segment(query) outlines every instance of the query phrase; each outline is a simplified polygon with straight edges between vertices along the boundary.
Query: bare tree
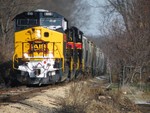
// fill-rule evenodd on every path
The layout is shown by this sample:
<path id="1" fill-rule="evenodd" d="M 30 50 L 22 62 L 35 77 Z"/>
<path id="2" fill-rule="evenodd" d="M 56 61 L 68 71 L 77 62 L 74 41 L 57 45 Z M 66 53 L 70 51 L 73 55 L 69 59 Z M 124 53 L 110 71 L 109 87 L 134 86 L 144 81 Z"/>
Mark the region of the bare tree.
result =
<path id="1" fill-rule="evenodd" d="M 105 35 L 104 43 L 102 43 L 103 47 L 102 45 L 104 51 L 108 57 L 110 62 L 113 69 L 119 73 L 122 69 L 123 66 L 131 66 L 138 67 L 149 66 L 150 64 L 150 56 L 149 58 L 150 52 L 150 37 L 149 39 L 150 35 L 149 33 L 150 29 L 150 24 L 149 20 L 150 18 L 149 14 L 150 10 L 150 2 L 146 0 L 118 0 L 106 0 L 109 2 L 108 3 L 105 7 L 105 11 L 107 15 L 108 18 L 106 22 L 108 23 L 109 21 L 109 28 L 108 26 L 106 30 L 107 35 Z"/>
<path id="2" fill-rule="evenodd" d="M 78 0 L 61 0 L 63 1 L 57 0 L 49 0 L 45 1 L 41 1 L 40 3 L 40 6 L 37 8 L 42 8 L 43 10 L 43 8 L 48 10 L 60 13 L 62 15 L 70 21 L 68 22 L 74 21 L 73 17 L 72 19 L 73 13 L 76 9 L 75 4 L 75 2 Z"/>
<path id="3" fill-rule="evenodd" d="M 129 41 L 126 43 L 130 49 L 127 51 L 126 52 L 127 54 L 128 52 L 131 58 L 133 56 L 132 60 L 133 58 L 134 65 L 142 65 L 142 63 L 146 63 L 148 61 L 143 61 L 142 57 L 145 57 L 149 54 L 148 51 L 149 47 L 148 46 L 148 40 L 149 34 L 148 36 L 149 29 L 149 25 L 147 15 L 149 14 L 143 14 L 144 10 L 145 10 L 145 6 L 141 0 L 130 0 L 132 1 L 124 0 L 108 0 L 110 4 L 111 8 L 113 8 L 116 12 L 122 16 L 123 20 L 126 30 L 125 34 L 123 34 L 124 36 L 124 38 L 123 40 Z M 148 7 L 148 1 L 147 3 L 147 7 Z M 146 8 L 146 10 L 150 10 L 147 8 Z M 147 50 L 147 55 L 145 53 Z M 146 43 L 146 46 L 142 46 L 145 45 Z M 142 56 L 144 55 L 146 55 L 146 56 Z M 144 58 L 146 59 L 148 58 Z"/>
<path id="4" fill-rule="evenodd" d="M 91 14 L 89 12 L 91 11 L 89 6 L 88 5 L 87 1 L 83 0 L 84 1 L 76 0 L 75 5 L 76 9 L 75 7 L 76 11 L 75 9 L 72 16 L 72 21 L 74 18 L 74 22 L 73 20 L 72 24 L 80 28 L 86 27 L 87 25 L 87 28 L 90 24 L 89 25 L 91 18 Z"/>

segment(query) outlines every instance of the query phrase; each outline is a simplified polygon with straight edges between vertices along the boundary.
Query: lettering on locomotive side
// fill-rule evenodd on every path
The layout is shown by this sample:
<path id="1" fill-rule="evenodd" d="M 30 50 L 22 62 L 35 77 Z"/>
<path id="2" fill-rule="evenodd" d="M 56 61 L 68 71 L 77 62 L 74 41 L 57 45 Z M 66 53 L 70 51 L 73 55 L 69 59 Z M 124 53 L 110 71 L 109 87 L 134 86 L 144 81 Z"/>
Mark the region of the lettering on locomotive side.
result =
<path id="1" fill-rule="evenodd" d="M 42 44 L 34 44 L 33 46 L 34 50 L 42 50 L 47 47 L 46 46 L 44 43 L 44 45 Z"/>
<path id="2" fill-rule="evenodd" d="M 41 52 L 46 52 L 44 53 L 48 52 L 47 43 L 46 44 L 40 43 L 33 43 L 35 44 L 30 44 L 30 47 L 29 52 L 31 53 L 36 52 L 40 53 Z"/>

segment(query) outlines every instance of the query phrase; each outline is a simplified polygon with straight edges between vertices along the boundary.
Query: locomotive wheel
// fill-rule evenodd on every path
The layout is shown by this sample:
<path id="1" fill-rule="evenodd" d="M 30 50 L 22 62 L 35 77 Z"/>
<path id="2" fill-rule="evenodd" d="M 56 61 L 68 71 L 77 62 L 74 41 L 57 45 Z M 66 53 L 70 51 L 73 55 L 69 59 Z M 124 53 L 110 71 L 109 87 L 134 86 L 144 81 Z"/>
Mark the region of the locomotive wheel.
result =
<path id="1" fill-rule="evenodd" d="M 71 71 L 71 79 L 75 79 L 76 71 L 76 69 L 75 69 Z"/>

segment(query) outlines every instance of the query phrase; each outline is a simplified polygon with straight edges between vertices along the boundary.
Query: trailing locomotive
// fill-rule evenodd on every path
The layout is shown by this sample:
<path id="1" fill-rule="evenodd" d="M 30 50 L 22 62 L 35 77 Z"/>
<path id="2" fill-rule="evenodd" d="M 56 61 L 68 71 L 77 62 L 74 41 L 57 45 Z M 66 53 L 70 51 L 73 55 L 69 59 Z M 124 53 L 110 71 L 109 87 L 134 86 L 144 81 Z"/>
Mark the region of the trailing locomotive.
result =
<path id="1" fill-rule="evenodd" d="M 72 79 L 83 74 L 88 75 L 86 74 L 98 75 L 104 71 L 105 63 L 104 55 L 101 50 L 84 36 L 82 31 L 75 27 L 68 28 L 68 20 L 61 15 L 55 12 L 50 12 L 46 10 L 39 9 L 34 11 L 24 12 L 18 15 L 14 18 L 15 22 L 15 37 L 14 44 L 13 67 L 16 72 L 17 70 L 17 78 L 20 82 L 24 82 L 27 84 L 49 84 L 66 80 L 67 79 Z"/>

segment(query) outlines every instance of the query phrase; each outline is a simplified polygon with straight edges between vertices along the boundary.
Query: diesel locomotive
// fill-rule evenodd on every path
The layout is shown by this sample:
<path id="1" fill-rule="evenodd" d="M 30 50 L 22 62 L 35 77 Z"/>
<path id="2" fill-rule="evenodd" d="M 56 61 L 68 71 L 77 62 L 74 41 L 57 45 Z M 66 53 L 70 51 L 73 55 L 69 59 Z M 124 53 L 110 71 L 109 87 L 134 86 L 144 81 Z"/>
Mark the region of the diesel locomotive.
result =
<path id="1" fill-rule="evenodd" d="M 90 74 L 91 75 L 98 75 L 104 72 L 105 68 L 105 58 L 103 52 L 95 44 L 85 37 L 83 32 L 76 27 L 68 27 L 68 20 L 63 16 L 55 12 L 48 11 L 48 10 L 39 9 L 34 11 L 29 11 L 18 14 L 14 19 L 15 25 L 14 50 L 13 61 L 13 68 L 16 72 L 17 79 L 21 82 L 25 82 L 27 84 L 39 84 L 37 85 L 45 84 L 49 84 L 59 82 L 66 80 L 70 80 L 78 77 L 82 75 L 86 76 Z"/>

